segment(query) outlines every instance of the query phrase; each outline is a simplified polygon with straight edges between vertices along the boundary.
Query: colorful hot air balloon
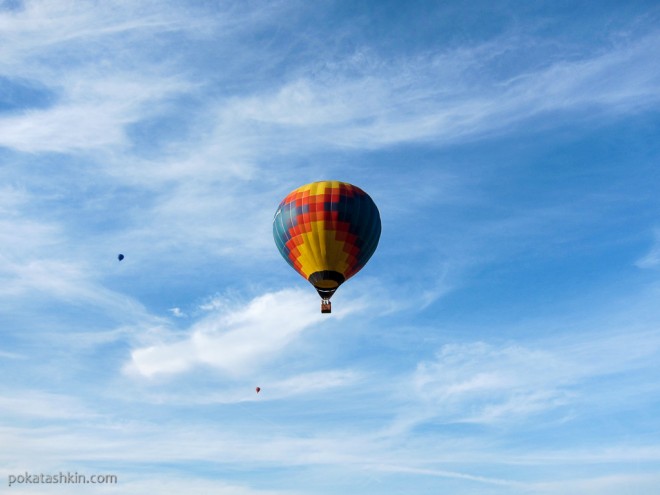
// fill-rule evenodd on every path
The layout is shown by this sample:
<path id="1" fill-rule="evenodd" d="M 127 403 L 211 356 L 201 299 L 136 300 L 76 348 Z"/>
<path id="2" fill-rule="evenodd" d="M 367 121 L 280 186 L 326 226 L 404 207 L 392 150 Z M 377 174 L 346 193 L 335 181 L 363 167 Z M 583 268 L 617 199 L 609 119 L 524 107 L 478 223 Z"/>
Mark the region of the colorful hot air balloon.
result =
<path id="1" fill-rule="evenodd" d="M 255 390 L 257 394 L 261 391 L 261 388 L 260 387 L 256 387 Z"/>
<path id="2" fill-rule="evenodd" d="M 324 314 L 331 311 L 330 299 L 339 286 L 359 271 L 367 262 L 377 247 L 381 231 L 381 224 L 379 212 L 371 197 L 361 189 L 348 183 L 337 181 L 321 181 L 302 186 L 291 192 L 280 204 L 273 220 L 273 232 L 276 244 L 282 256 L 291 266 L 314 286 L 322 299 L 321 309 Z"/>

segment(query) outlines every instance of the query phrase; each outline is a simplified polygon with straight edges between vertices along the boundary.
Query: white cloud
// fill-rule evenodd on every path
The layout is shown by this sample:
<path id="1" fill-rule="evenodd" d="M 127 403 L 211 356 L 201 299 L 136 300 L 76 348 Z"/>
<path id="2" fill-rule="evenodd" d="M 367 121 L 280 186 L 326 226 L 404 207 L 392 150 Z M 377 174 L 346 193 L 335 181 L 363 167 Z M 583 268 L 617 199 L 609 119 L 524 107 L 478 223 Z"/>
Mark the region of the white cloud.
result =
<path id="1" fill-rule="evenodd" d="M 169 311 L 173 314 L 172 315 L 178 318 L 181 318 L 186 316 L 186 314 L 182 312 L 182 310 L 178 307 L 173 307 L 175 308 L 171 308 L 167 311 Z"/>
<path id="2" fill-rule="evenodd" d="M 658 44 L 658 37 L 650 37 L 639 42 L 574 62 L 561 62 L 529 72 L 523 66 L 517 69 L 524 72 L 501 75 L 503 82 L 486 86 L 472 75 L 480 67 L 485 68 L 496 62 L 498 57 L 488 53 L 496 42 L 490 42 L 485 45 L 407 61 L 398 60 L 373 63 L 378 69 L 356 75 L 352 66 L 345 76 L 341 70 L 327 80 L 322 78 L 294 80 L 271 95 L 252 96 L 233 102 L 231 114 L 241 119 L 291 126 L 304 134 L 304 139 L 295 142 L 297 147 L 310 139 L 338 145 L 373 148 L 404 142 L 429 139 L 451 142 L 477 136 L 485 132 L 497 131 L 545 111 L 582 109 L 590 105 L 597 105 L 608 111 L 620 111 L 628 108 L 639 109 L 640 102 L 657 103 L 656 85 L 660 75 L 648 58 L 652 47 Z M 514 51 L 514 42 L 503 38 L 501 52 Z"/>
<path id="3" fill-rule="evenodd" d="M 122 54 L 120 48 L 135 35 L 143 36 L 157 32 L 187 29 L 199 29 L 208 22 L 201 18 L 194 22 L 189 18 L 184 22 L 174 4 L 170 4 L 167 9 L 159 8 L 163 5 L 158 2 L 143 2 L 139 3 L 120 1 L 105 2 L 101 4 L 82 4 L 68 0 L 31 0 L 24 3 L 22 8 L 14 10 L 7 9 L 0 12 L 0 31 L 3 42 L 0 47 L 4 67 L 20 68 L 30 68 L 35 66 L 25 62 L 38 62 L 45 52 L 60 53 L 65 50 L 71 50 L 71 46 L 77 46 L 77 53 L 86 53 L 96 50 L 101 40 L 111 38 L 117 43 L 117 50 L 106 52 L 100 60 L 107 60 Z"/>
<path id="4" fill-rule="evenodd" d="M 403 379 L 398 393 L 406 405 L 411 399 L 418 403 L 417 407 L 403 406 L 392 423 L 382 431 L 386 435 L 398 435 L 426 422 L 455 423 L 474 423 L 486 425 L 520 424 L 529 418 L 553 412 L 556 419 L 569 416 L 582 407 L 622 407 L 627 397 L 648 395 L 650 389 L 656 389 L 643 379 L 634 387 L 601 397 L 596 382 L 621 374 L 653 373 L 660 350 L 660 339 L 656 331 L 630 329 L 624 333 L 611 330 L 585 332 L 571 338 L 541 341 L 524 345 L 486 343 L 482 342 L 443 345 L 434 360 L 420 362 L 409 379 Z"/>
<path id="5" fill-rule="evenodd" d="M 113 81 L 111 87 L 105 86 L 107 81 L 84 80 L 84 86 L 78 94 L 65 94 L 57 104 L 50 108 L 41 110 L 33 110 L 0 118 L 0 145 L 20 151 L 35 153 L 40 152 L 73 152 L 123 146 L 127 145 L 126 126 L 139 121 L 156 111 L 157 102 L 173 94 L 185 92 L 189 86 L 182 83 L 169 84 L 155 79 L 142 77 L 138 84 L 135 75 Z M 67 88 L 75 86 L 76 78 L 84 78 L 82 74 L 74 74 L 73 81 L 63 81 Z"/>
<path id="6" fill-rule="evenodd" d="M 328 315 L 320 315 L 313 292 L 298 289 L 287 289 L 277 292 L 264 294 L 237 308 L 227 308 L 204 317 L 190 328 L 186 339 L 173 342 L 159 342 L 133 350 L 127 369 L 147 377 L 180 373 L 199 365 L 208 365 L 228 374 L 237 376 L 258 369 L 283 351 L 285 347 L 303 332 L 326 321 Z M 350 305 L 341 312 L 342 317 L 352 312 Z"/>
<path id="7" fill-rule="evenodd" d="M 0 278 L 3 282 L 0 292 L 7 299 L 11 298 L 15 300 L 23 298 L 36 299 L 41 297 L 52 298 L 68 303 L 76 304 L 83 302 L 94 308 L 102 310 L 119 318 L 133 318 L 144 321 L 156 321 L 137 300 L 113 290 L 109 290 L 94 279 L 94 274 L 86 268 L 84 262 L 80 263 L 67 260 L 43 259 L 32 259 L 21 261 L 8 260 L 4 258 L 0 267 Z"/>
<path id="8" fill-rule="evenodd" d="M 543 112 L 562 111 L 578 111 L 595 108 L 606 114 L 641 110 L 659 102 L 656 89 L 660 73 L 649 57 L 658 43 L 658 37 L 651 36 L 629 45 L 569 62 L 561 61 L 530 71 L 518 66 L 519 73 L 500 74 L 501 82 L 486 86 L 472 75 L 476 70 L 497 62 L 497 51 L 504 53 L 521 49 L 520 41 L 499 40 L 507 48 L 495 47 L 496 56 L 488 53 L 495 43 L 407 61 L 398 60 L 367 64 L 378 68 L 367 73 L 351 66 L 335 68 L 332 77 L 300 78 L 287 83 L 273 92 L 233 99 L 221 115 L 236 124 L 249 122 L 267 124 L 274 127 L 258 127 L 260 133 L 271 132 L 273 138 L 278 137 L 279 150 L 286 143 L 277 129 L 294 127 L 297 138 L 288 144 L 297 148 L 313 145 L 379 148 L 399 143 L 432 139 L 436 143 L 449 143 L 477 137 L 486 133 L 501 132 Z"/>
<path id="9" fill-rule="evenodd" d="M 571 383 L 576 372 L 575 364 L 551 352 L 526 348 L 518 346 L 496 347 L 482 343 L 471 344 L 443 346 L 435 361 L 422 363 L 418 366 L 413 378 L 415 389 L 423 401 L 443 405 L 444 412 L 442 416 L 448 421 L 480 422 L 489 423 L 495 421 L 506 420 L 538 412 L 564 404 L 566 392 L 561 389 Z"/>
<path id="10" fill-rule="evenodd" d="M 50 2 L 30 1 L 21 10 L 0 12 L 1 67 L 7 80 L 39 87 L 53 94 L 48 108 L 29 109 L 0 116 L 0 146 L 31 153 L 46 152 L 75 152 L 123 147 L 128 143 L 126 128 L 131 124 L 159 113 L 162 104 L 167 98 L 188 92 L 195 86 L 176 73 L 171 64 L 161 61 L 146 61 L 145 52 L 132 48 L 131 44 L 151 39 L 154 33 L 193 27 L 178 19 L 172 9 L 149 10 L 126 3 L 107 2 L 102 5 L 78 5 L 73 2 Z"/>
<path id="11" fill-rule="evenodd" d="M 651 56 L 659 41 L 654 35 L 568 62 L 549 59 L 546 67 L 514 65 L 505 73 L 492 72 L 499 60 L 525 49 L 530 40 L 502 37 L 480 45 L 405 58 L 386 59 L 365 47 L 339 61 L 330 59 L 314 62 L 305 76 L 294 76 L 277 87 L 255 88 L 247 95 L 212 99 L 199 113 L 194 127 L 203 132 L 176 162 L 161 167 L 157 175 L 186 173 L 192 162 L 197 173 L 208 168 L 209 158 L 214 156 L 240 176 L 273 152 L 282 155 L 306 152 L 311 146 L 377 148 L 405 142 L 433 139 L 436 144 L 454 142 L 504 130 L 542 112 L 580 110 L 595 107 L 606 113 L 637 111 L 658 103 L 656 88 L 660 76 Z M 267 16 L 260 8 L 250 12 L 219 12 L 213 22 L 189 12 L 155 8 L 157 4 L 134 7 L 122 1 L 121 8 L 74 8 L 70 2 L 30 2 L 24 11 L 2 14 L 0 25 L 6 26 L 4 49 L 16 67 L 29 53 L 31 73 L 13 75 L 39 81 L 58 93 L 58 102 L 52 107 L 0 119 L 1 144 L 23 151 L 71 151 L 127 145 L 126 126 L 159 112 L 159 105 L 172 96 L 188 94 L 199 86 L 184 75 L 172 57 L 156 62 L 128 44 L 139 41 L 146 54 L 153 53 L 145 40 L 153 40 L 153 32 L 168 33 L 181 30 L 192 36 L 212 26 L 233 44 L 241 30 L 226 29 L 230 25 L 256 28 Z M 93 40 L 78 49 L 84 55 L 106 45 L 116 47 L 104 58 L 82 56 L 54 78 L 53 67 L 37 55 L 63 44 Z M 246 56 L 256 58 L 258 47 L 242 46 Z M 474 76 L 488 70 L 488 84 Z M 285 4 L 272 8 L 286 10 Z"/>
<path id="12" fill-rule="evenodd" d="M 51 298 L 62 302 L 74 304 L 84 303 L 90 307 L 102 310 L 117 317 L 147 321 L 154 321 L 140 302 L 124 294 L 106 287 L 103 283 L 103 271 L 106 267 L 99 264 L 97 255 L 88 250 L 92 242 L 85 242 L 82 238 L 72 239 L 66 224 L 53 219 L 33 218 L 32 210 L 39 199 L 20 188 L 5 187 L 6 196 L 0 195 L 0 210 L 3 214 L 0 220 L 0 243 L 3 247 L 0 257 L 0 293 L 3 297 L 2 304 L 9 304 L 18 309 L 18 302 L 38 301 Z M 118 262 L 113 256 L 112 262 Z"/>

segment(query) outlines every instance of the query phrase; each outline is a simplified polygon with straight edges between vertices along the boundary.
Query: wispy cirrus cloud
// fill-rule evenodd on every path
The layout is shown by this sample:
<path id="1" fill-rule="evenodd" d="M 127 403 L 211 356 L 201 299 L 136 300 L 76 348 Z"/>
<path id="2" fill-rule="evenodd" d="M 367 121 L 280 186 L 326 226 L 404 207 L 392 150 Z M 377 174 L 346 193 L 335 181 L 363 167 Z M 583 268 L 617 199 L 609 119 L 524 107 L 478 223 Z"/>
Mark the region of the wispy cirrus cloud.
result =
<path id="1" fill-rule="evenodd" d="M 75 152 L 123 147 L 129 144 L 126 127 L 141 120 L 157 111 L 158 103 L 172 96 L 184 93 L 192 87 L 184 81 L 168 81 L 161 78 L 128 74 L 123 77 L 115 75 L 112 81 L 101 74 L 90 75 L 77 72 L 62 82 L 65 89 L 52 107 L 0 117 L 0 146 L 31 153 L 52 152 Z"/>
<path id="2" fill-rule="evenodd" d="M 66 241 L 56 225 L 19 221 L 0 222 L 0 239 L 6 239 L 8 248 L 5 254 L 0 254 L 0 279 L 3 283 L 0 292 L 8 303 L 12 300 L 15 307 L 16 301 L 37 299 L 52 300 L 75 305 L 84 303 L 108 313 L 147 319 L 151 318 L 143 305 L 134 299 L 104 286 L 98 277 L 97 271 L 90 268 L 86 259 L 75 259 L 75 253 L 68 255 L 64 246 Z"/>
<path id="3" fill-rule="evenodd" d="M 475 75 L 524 48 L 525 39 L 491 41 L 484 45 L 406 61 L 378 59 L 379 55 L 368 54 L 333 71 L 331 76 L 302 77 L 293 80 L 274 92 L 234 99 L 220 112 L 224 119 L 240 124 L 255 123 L 260 131 L 279 137 L 282 144 L 286 145 L 285 129 L 296 129 L 296 137 L 288 146 L 297 148 L 319 144 L 331 147 L 381 148 L 401 143 L 432 140 L 437 144 L 448 144 L 494 133 L 510 132 L 524 122 L 537 116 L 557 112 L 570 112 L 574 117 L 582 112 L 612 115 L 643 110 L 658 104 L 657 88 L 660 74 L 650 55 L 660 43 L 654 34 L 645 38 L 570 61 L 551 59 L 546 66 L 534 67 L 518 66 L 498 75 L 496 85 L 489 77 L 487 85 Z M 374 70 L 360 70 L 361 66 Z"/>
<path id="4" fill-rule="evenodd" d="M 57 56 L 57 60 L 61 62 L 69 58 L 67 65 L 79 63 L 85 58 L 69 57 L 76 54 L 90 54 L 101 48 L 104 40 L 113 39 L 117 44 L 117 50 L 106 52 L 100 61 L 105 62 L 126 59 L 125 48 L 136 41 L 159 32 L 171 32 L 203 29 L 203 25 L 208 25 L 208 20 L 201 17 L 197 18 L 180 15 L 184 12 L 176 9 L 176 4 L 171 4 L 169 9 L 159 9 L 160 2 L 144 2 L 137 4 L 132 2 L 116 1 L 99 5 L 85 4 L 81 5 L 67 0 L 55 1 L 32 0 L 21 4 L 19 8 L 0 10 L 0 29 L 2 39 L 7 42 L 2 44 L 2 66 L 10 67 L 26 76 L 34 73 L 37 68 L 42 71 L 57 70 L 57 65 L 53 65 L 42 57 L 49 52 Z"/>
<path id="5" fill-rule="evenodd" d="M 296 70 L 278 86 L 254 87 L 250 93 L 215 99 L 200 109 L 194 128 L 205 128 L 206 139 L 194 139 L 194 147 L 224 156 L 242 157 L 237 169 L 263 162 L 264 154 L 300 154 L 314 147 L 382 148 L 402 143 L 432 140 L 436 144 L 448 144 L 489 134 L 507 132 L 533 117 L 554 112 L 617 114 L 641 110 L 657 104 L 658 71 L 650 55 L 659 44 L 654 34 L 565 61 L 554 54 L 544 66 L 533 62 L 509 63 L 516 54 L 527 49 L 544 55 L 547 49 L 524 37 L 504 37 L 471 46 L 408 58 L 393 56 L 388 58 L 366 46 L 340 59 L 322 52 L 320 61 L 308 60 L 310 75 Z M 171 33 L 179 30 L 193 36 L 219 32 L 227 22 L 257 29 L 253 13 L 238 11 L 210 21 L 190 12 L 180 19 L 172 12 L 149 8 L 108 9 L 107 16 L 100 16 L 96 9 L 73 9 L 67 4 L 31 2 L 26 9 L 3 14 L 7 38 L 6 50 L 14 50 L 23 61 L 26 52 L 34 55 L 34 74 L 16 74 L 52 88 L 58 100 L 51 107 L 0 119 L 4 145 L 23 151 L 71 151 L 129 145 L 127 127 L 164 110 L 168 99 L 196 93 L 199 84 L 179 69 L 179 60 L 144 63 L 143 56 L 132 50 L 115 50 L 99 62 L 88 56 L 75 57 L 64 78 L 38 71 L 53 69 L 36 55 L 78 39 L 93 39 L 87 50 L 99 50 L 106 44 L 146 43 L 147 33 Z M 264 48 L 250 43 L 243 48 L 250 54 Z M 110 78 L 102 68 L 110 62 L 114 69 Z M 485 81 L 477 75 L 485 72 L 492 76 Z M 151 49 L 167 50 L 166 42 Z M 504 61 L 508 70 L 494 69 Z M 28 32 L 39 25 L 42 34 Z M 261 11 L 257 25 L 266 21 Z"/>
<path id="6" fill-rule="evenodd" d="M 132 48 L 134 43 L 145 43 L 148 38 L 160 32 L 195 29 L 176 17 L 172 10 L 150 9 L 148 5 L 137 6 L 122 2 L 121 7 L 105 4 L 103 13 L 98 11 L 99 6 L 77 6 L 70 2 L 37 2 L 25 2 L 21 9 L 0 11 L 2 67 L 5 85 L 34 87 L 50 94 L 46 104 L 38 108 L 30 108 L 30 99 L 25 99 L 23 110 L 17 101 L 13 111 L 0 117 L 0 146 L 28 153 L 59 152 L 76 152 L 126 146 L 127 142 L 126 127 L 157 112 L 167 99 L 190 91 L 194 84 L 173 72 L 172 64 L 148 62 L 142 51 Z"/>
<path id="7" fill-rule="evenodd" d="M 660 336 L 653 330 L 640 330 L 623 334 L 611 329 L 605 334 L 600 332 L 532 344 L 499 344 L 480 342 L 444 345 L 438 352 L 435 359 L 419 363 L 409 380 L 405 380 L 401 393 L 405 397 L 410 397 L 409 386 L 420 404 L 400 414 L 386 430 L 387 434 L 400 434 L 424 423 L 502 425 L 514 422 L 519 425 L 525 420 L 550 414 L 568 419 L 576 409 L 599 403 L 603 400 L 593 383 L 619 376 L 645 376 L 654 372 L 656 359 L 660 350 Z M 637 389 L 628 389 L 624 392 L 642 397 L 646 395 L 652 385 L 648 380 L 640 380 Z M 606 406 L 611 410 L 616 404 L 610 403 Z"/>

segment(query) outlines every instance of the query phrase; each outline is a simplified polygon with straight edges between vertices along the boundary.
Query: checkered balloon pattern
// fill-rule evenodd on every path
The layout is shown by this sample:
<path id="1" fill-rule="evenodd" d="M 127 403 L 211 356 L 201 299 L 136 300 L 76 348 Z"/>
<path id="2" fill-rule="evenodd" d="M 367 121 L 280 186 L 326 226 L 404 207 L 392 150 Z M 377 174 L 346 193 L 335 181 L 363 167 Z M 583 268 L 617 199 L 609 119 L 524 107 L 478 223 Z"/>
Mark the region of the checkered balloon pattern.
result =
<path id="1" fill-rule="evenodd" d="M 341 181 L 322 181 L 305 185 L 293 191 L 280 203 L 273 221 L 273 233 L 276 244 L 282 256 L 294 269 L 317 288 L 331 290 L 330 294 L 342 283 L 357 273 L 367 262 L 377 247 L 381 231 L 381 223 L 378 209 L 369 195 L 356 186 Z"/>

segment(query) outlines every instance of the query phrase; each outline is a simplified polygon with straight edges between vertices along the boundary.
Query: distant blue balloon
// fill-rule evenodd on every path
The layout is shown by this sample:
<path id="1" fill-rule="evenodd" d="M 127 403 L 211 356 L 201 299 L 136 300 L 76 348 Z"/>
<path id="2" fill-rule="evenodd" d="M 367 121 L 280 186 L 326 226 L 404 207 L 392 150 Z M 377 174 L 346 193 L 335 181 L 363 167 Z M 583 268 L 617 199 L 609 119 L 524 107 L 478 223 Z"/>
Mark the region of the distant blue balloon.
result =
<path id="1" fill-rule="evenodd" d="M 124 255 L 123 254 L 119 254 L 117 258 L 118 258 L 119 261 L 122 261 L 124 259 Z"/>

